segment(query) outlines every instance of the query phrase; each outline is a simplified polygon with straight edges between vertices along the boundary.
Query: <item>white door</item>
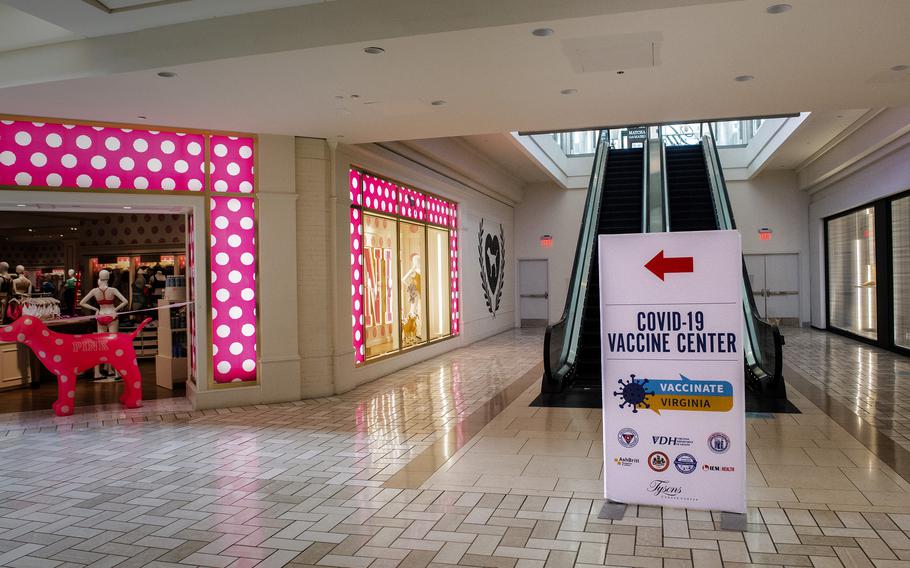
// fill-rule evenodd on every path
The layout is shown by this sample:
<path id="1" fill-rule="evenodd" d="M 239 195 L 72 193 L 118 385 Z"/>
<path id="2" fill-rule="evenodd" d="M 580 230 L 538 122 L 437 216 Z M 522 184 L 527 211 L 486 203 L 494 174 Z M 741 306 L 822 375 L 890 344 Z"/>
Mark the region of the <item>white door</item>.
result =
<path id="1" fill-rule="evenodd" d="M 800 301 L 799 294 L 799 265 L 798 254 L 771 254 L 767 255 L 745 255 L 745 261 L 758 311 L 761 317 L 798 325 Z"/>
<path id="2" fill-rule="evenodd" d="M 548 279 L 548 261 L 544 259 L 519 260 L 520 315 L 522 327 L 546 326 L 549 322 Z"/>
<path id="3" fill-rule="evenodd" d="M 798 323 L 800 302 L 799 293 L 799 263 L 797 254 L 780 254 L 778 255 L 767 255 L 765 260 L 766 294 L 766 317 L 773 319 L 794 320 L 793 323 Z"/>

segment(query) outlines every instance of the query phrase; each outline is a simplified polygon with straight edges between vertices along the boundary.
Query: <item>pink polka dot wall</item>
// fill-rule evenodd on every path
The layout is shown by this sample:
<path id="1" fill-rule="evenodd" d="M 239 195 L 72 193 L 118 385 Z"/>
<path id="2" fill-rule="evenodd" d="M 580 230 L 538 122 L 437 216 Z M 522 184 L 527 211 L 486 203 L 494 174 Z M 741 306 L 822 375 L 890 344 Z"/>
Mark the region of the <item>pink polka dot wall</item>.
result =
<path id="1" fill-rule="evenodd" d="M 97 125 L 65 120 L 29 121 L 11 118 L 0 121 L 0 189 L 23 188 L 57 191 L 139 192 L 168 191 L 186 195 L 203 194 L 210 210 L 209 223 L 210 241 L 205 259 L 196 257 L 191 233 L 189 257 L 190 282 L 195 282 L 195 270 L 211 270 L 211 345 L 212 379 L 215 384 L 257 381 L 258 377 L 257 352 L 256 268 L 257 264 L 255 198 L 255 141 L 254 137 L 164 129 L 154 130 L 125 125 Z M 195 350 L 190 356 L 194 372 L 198 366 Z"/>
<path id="2" fill-rule="evenodd" d="M 352 336 L 355 366 L 366 362 L 365 293 L 366 277 L 364 270 L 364 214 L 372 211 L 384 215 L 448 229 L 449 247 L 449 301 L 451 324 L 451 336 L 459 335 L 460 331 L 457 204 L 418 190 L 352 167 L 349 171 L 350 225 Z"/>

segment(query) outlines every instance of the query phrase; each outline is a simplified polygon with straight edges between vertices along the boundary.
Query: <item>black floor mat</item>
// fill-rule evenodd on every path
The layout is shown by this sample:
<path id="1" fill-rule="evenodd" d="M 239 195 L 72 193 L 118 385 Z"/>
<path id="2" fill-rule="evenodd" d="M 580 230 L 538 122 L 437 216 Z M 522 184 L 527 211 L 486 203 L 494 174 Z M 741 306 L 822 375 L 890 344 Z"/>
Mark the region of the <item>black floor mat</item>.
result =
<path id="1" fill-rule="evenodd" d="M 529 406 L 534 407 L 590 408 L 602 408 L 601 390 L 582 390 L 571 389 L 567 392 L 552 394 L 540 394 Z M 752 391 L 746 390 L 746 413 L 802 413 L 799 409 L 788 400 L 766 399 L 756 396 Z"/>

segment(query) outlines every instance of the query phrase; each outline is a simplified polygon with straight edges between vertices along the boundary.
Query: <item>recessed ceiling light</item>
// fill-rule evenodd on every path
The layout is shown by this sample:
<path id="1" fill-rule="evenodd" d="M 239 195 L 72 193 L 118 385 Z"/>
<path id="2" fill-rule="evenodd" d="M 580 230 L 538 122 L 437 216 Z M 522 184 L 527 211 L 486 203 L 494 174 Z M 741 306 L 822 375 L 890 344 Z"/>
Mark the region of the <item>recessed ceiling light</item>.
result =
<path id="1" fill-rule="evenodd" d="M 742 75 L 734 77 L 736 78 L 733 79 L 738 82 L 746 82 L 750 81 L 754 79 L 754 76 L 750 75 Z"/>
<path id="2" fill-rule="evenodd" d="M 176 72 L 168 71 L 157 72 L 157 76 L 164 78 L 172 78 L 177 77 L 177 73 Z"/>
<path id="3" fill-rule="evenodd" d="M 147 116 L 143 115 L 139 115 L 138 114 L 137 119 L 142 120 L 147 120 Z"/>
<path id="4" fill-rule="evenodd" d="M 560 91 L 560 94 L 565 95 L 573 95 L 577 93 L 577 89 L 571 88 L 567 88 L 569 89 L 564 89 Z"/>
<path id="5" fill-rule="evenodd" d="M 125 210 L 130 210 L 133 208 L 130 206 L 123 206 L 122 208 Z"/>
<path id="6" fill-rule="evenodd" d="M 540 37 L 548 37 L 554 35 L 555 31 L 551 28 L 547 27 L 543 27 L 535 29 L 531 32 L 533 36 Z"/>
<path id="7" fill-rule="evenodd" d="M 617 75 L 621 75 L 625 74 L 625 72 L 624 70 L 620 70 L 616 72 Z"/>
<path id="8" fill-rule="evenodd" d="M 907 70 L 910 66 L 903 64 L 899 65 L 891 66 L 890 70 L 898 72 L 899 71 L 903 71 Z"/>
<path id="9" fill-rule="evenodd" d="M 368 54 L 375 55 L 383 54 L 385 51 L 383 48 L 375 46 L 370 46 L 365 48 L 364 47 L 363 51 Z"/>
<path id="10" fill-rule="evenodd" d="M 775 14 L 773 15 L 784 13 L 792 9 L 792 5 L 784 3 L 779 4 L 775 4 L 770 6 L 765 11 L 770 14 Z"/>
<path id="11" fill-rule="evenodd" d="M 15 206 L 20 207 L 26 207 L 29 205 L 25 204 L 18 204 Z"/>
<path id="12" fill-rule="evenodd" d="M 443 100 L 439 99 L 441 100 L 433 100 L 430 104 L 433 106 L 443 106 L 447 104 L 447 101 Z"/>

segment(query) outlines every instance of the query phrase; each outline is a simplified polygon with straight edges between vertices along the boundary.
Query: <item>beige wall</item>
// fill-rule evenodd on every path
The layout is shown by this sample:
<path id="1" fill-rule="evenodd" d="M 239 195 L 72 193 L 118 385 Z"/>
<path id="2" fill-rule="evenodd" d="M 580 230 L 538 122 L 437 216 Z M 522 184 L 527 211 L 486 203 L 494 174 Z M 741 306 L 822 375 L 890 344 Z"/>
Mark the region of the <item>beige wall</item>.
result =
<path id="1" fill-rule="evenodd" d="M 560 319 L 564 308 L 575 255 L 583 209 L 588 190 L 565 190 L 553 183 L 529 185 L 524 191 L 524 198 L 517 208 L 517 255 L 519 259 L 547 259 L 549 283 L 549 322 L 554 323 Z M 540 237 L 545 234 L 553 236 L 553 247 L 547 250 L 540 246 Z M 516 323 L 520 323 L 520 314 L 516 314 Z"/>

